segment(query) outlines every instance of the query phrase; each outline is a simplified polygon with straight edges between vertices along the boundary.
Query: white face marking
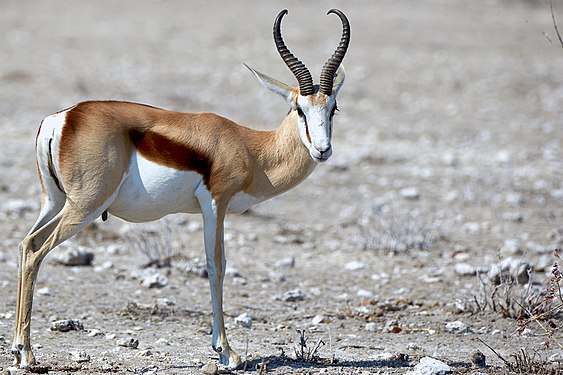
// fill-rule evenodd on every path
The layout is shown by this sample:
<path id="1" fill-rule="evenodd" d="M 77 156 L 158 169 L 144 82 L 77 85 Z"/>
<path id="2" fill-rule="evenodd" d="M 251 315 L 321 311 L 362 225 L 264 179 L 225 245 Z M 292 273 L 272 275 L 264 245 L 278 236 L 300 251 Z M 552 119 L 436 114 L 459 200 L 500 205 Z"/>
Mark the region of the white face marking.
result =
<path id="1" fill-rule="evenodd" d="M 332 121 L 331 114 L 336 105 L 335 95 L 325 96 L 327 101 L 319 100 L 327 104 L 315 104 L 313 96 L 302 96 L 300 95 L 297 100 L 298 109 L 298 125 L 302 142 L 307 148 L 312 158 L 318 162 L 325 162 L 332 154 L 331 138 L 332 134 Z M 315 93 L 314 96 L 325 94 Z"/>

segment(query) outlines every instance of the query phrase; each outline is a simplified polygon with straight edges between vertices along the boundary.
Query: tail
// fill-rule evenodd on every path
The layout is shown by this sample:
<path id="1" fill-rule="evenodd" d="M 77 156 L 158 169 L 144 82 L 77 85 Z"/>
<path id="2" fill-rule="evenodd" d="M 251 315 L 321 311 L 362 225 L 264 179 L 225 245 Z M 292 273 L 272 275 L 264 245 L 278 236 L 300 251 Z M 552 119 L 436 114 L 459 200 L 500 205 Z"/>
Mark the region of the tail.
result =
<path id="1" fill-rule="evenodd" d="M 47 117 L 42 121 L 37 134 L 36 141 L 36 160 L 41 186 L 43 191 L 44 197 L 48 198 L 54 195 L 66 195 L 62 181 L 58 173 L 58 168 L 56 164 L 58 161 L 58 146 L 61 132 L 65 117 L 65 113 L 58 113 Z"/>

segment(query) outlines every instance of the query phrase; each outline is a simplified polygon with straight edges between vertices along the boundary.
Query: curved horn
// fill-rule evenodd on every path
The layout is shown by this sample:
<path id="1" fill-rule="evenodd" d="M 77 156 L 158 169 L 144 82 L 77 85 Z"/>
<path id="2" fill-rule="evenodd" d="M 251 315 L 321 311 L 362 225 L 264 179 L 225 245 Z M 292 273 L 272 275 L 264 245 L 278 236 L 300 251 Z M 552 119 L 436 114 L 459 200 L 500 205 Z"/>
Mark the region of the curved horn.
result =
<path id="1" fill-rule="evenodd" d="M 274 23 L 273 34 L 277 50 L 285 63 L 294 75 L 298 81 L 301 95 L 305 96 L 313 94 L 313 82 L 311 74 L 305 65 L 292 54 L 286 46 L 281 35 L 281 23 L 283 16 L 288 13 L 287 9 L 283 9 L 278 15 Z"/>
<path id="2" fill-rule="evenodd" d="M 337 9 L 332 9 L 328 11 L 327 15 L 333 13 L 339 16 L 341 20 L 343 28 L 341 40 L 336 50 L 323 67 L 320 77 L 320 92 L 326 95 L 331 95 L 333 88 L 333 82 L 335 74 L 345 55 L 350 41 L 350 25 L 348 20 L 344 13 Z"/>

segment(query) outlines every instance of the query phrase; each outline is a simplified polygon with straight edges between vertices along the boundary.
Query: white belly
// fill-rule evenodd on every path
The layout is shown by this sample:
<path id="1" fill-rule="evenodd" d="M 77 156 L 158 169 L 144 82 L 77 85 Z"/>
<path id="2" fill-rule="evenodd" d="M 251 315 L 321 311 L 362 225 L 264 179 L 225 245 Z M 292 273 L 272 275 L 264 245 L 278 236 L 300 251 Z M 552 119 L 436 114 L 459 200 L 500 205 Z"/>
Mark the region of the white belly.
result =
<path id="1" fill-rule="evenodd" d="M 256 204 L 262 201 L 262 200 L 258 198 L 248 194 L 241 192 L 239 192 L 232 197 L 229 203 L 228 212 L 237 213 L 242 213 L 246 211 L 251 207 Z"/>
<path id="2" fill-rule="evenodd" d="M 201 209 L 194 192 L 203 179 L 202 175 L 195 172 L 178 170 L 154 163 L 144 158 L 141 154 L 134 152 L 132 156 L 127 176 L 119 189 L 117 197 L 109 207 L 108 212 L 113 215 L 132 222 L 142 222 L 156 220 L 169 214 L 176 213 L 200 213 Z"/>

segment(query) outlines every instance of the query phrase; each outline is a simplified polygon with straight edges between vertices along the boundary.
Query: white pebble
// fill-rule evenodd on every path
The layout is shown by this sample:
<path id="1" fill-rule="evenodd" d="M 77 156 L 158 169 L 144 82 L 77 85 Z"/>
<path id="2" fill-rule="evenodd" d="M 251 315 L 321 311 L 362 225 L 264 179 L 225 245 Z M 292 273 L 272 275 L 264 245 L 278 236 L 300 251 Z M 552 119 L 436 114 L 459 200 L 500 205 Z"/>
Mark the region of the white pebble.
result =
<path id="1" fill-rule="evenodd" d="M 90 361 L 90 356 L 84 351 L 74 351 L 69 353 L 71 357 L 71 360 L 75 362 L 81 363 Z"/>
<path id="2" fill-rule="evenodd" d="M 52 293 L 51 289 L 47 287 L 42 287 L 44 288 L 40 288 L 37 290 L 37 294 L 40 295 L 47 296 L 51 296 L 52 294 Z"/>
<path id="3" fill-rule="evenodd" d="M 457 275 L 464 276 L 471 276 L 475 275 L 477 271 L 476 268 L 466 263 L 456 263 L 454 267 L 454 271 Z"/>
<path id="4" fill-rule="evenodd" d="M 239 326 L 250 329 L 252 325 L 252 318 L 249 314 L 245 313 L 243 313 L 235 318 L 234 320 L 237 326 Z"/>
<path id="5" fill-rule="evenodd" d="M 453 321 L 455 322 L 450 322 L 446 324 L 446 331 L 450 332 L 451 333 L 455 333 L 460 334 L 467 333 L 470 331 L 470 327 L 466 324 L 460 321 Z"/>
<path id="6" fill-rule="evenodd" d="M 399 195 L 403 198 L 410 200 L 416 200 L 420 198 L 420 194 L 419 190 L 415 187 L 406 187 L 408 188 L 404 188 L 399 191 Z"/>
<path id="7" fill-rule="evenodd" d="M 357 261 L 352 261 L 347 263 L 346 263 L 344 267 L 347 270 L 353 271 L 357 271 L 365 268 L 365 264 Z"/>
<path id="8" fill-rule="evenodd" d="M 436 359 L 429 357 L 423 357 L 413 370 L 408 371 L 406 374 L 411 375 L 438 375 L 452 373 L 452 368 L 445 363 Z"/>
<path id="9" fill-rule="evenodd" d="M 326 320 L 325 319 L 324 315 L 318 314 L 313 318 L 311 322 L 313 325 L 317 325 L 322 323 Z"/>

